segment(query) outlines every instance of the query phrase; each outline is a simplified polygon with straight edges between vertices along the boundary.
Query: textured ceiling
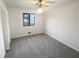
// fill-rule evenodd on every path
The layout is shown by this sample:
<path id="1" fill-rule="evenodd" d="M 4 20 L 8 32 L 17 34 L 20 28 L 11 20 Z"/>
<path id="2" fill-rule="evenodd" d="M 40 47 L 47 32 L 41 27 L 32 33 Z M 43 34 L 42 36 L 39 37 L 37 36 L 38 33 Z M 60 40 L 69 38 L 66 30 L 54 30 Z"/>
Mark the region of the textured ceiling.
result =
<path id="1" fill-rule="evenodd" d="M 35 6 L 34 6 L 37 1 L 33 0 L 4 0 L 4 1 L 7 5 L 8 6 L 12 6 L 10 7 L 14 6 L 13 7 L 21 8 L 34 9 L 35 9 Z M 66 3 L 74 1 L 79 1 L 77 0 L 47 0 L 50 1 L 54 1 L 56 3 L 52 4 L 49 4 L 49 8 L 51 6 L 56 6 L 57 5 Z"/>

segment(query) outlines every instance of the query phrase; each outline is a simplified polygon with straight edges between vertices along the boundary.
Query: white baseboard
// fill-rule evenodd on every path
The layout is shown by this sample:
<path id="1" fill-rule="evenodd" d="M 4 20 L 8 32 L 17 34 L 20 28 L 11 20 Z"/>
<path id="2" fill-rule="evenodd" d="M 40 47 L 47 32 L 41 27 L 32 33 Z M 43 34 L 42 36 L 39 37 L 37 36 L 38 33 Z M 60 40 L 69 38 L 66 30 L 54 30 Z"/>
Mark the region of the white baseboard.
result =
<path id="1" fill-rule="evenodd" d="M 57 39 L 51 35 L 47 33 L 44 33 L 51 37 L 55 39 L 63 44 L 64 44 L 69 47 L 73 49 L 78 52 L 79 52 L 79 49 L 78 49 L 67 43 L 63 41 Z"/>

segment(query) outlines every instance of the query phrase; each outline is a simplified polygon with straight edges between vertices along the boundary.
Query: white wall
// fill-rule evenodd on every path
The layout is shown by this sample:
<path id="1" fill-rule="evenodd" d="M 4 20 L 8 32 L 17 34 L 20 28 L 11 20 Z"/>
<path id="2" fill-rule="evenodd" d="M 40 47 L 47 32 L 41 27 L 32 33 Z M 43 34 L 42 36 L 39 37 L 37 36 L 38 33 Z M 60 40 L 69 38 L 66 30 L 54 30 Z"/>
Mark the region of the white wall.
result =
<path id="1" fill-rule="evenodd" d="M 10 49 L 10 35 L 9 26 L 9 22 L 7 9 L 1 9 L 1 14 L 2 20 L 3 32 L 4 39 L 5 47 L 6 50 Z"/>
<path id="2" fill-rule="evenodd" d="M 1 14 L 1 9 L 0 11 L 0 46 L 1 44 L 0 51 L 0 58 L 3 57 L 4 57 L 5 53 L 4 42 L 3 33 L 2 29 L 2 25 Z"/>
<path id="3" fill-rule="evenodd" d="M 22 36 L 27 36 L 28 34 L 26 33 L 31 32 L 33 34 L 43 33 L 44 31 L 44 22 L 45 24 L 44 19 L 41 18 L 44 16 L 36 14 L 35 15 L 35 26 L 23 26 L 23 12 L 29 13 L 28 12 L 32 13 L 36 13 L 32 10 L 22 9 L 12 7 L 8 7 L 9 16 L 10 22 L 11 38 L 21 37 Z"/>
<path id="4" fill-rule="evenodd" d="M 46 17 L 47 15 L 46 26 L 46 33 L 52 37 L 53 37 L 59 41 L 65 44 L 78 51 L 79 51 L 79 1 L 75 2 L 63 5 L 53 8 L 47 12 Z"/>
<path id="5" fill-rule="evenodd" d="M 4 0 L 0 0 L 0 8 L 4 9 L 5 7 L 6 9 L 6 6 L 4 2 L 2 1 Z"/>
<path id="6" fill-rule="evenodd" d="M 5 8 L 6 7 L 3 1 L 1 0 L 0 1 L 0 47 L 1 45 L 0 50 L 0 58 L 4 57 L 5 53 L 4 42 L 3 30 L 2 23 L 1 13 L 1 9 Z"/>

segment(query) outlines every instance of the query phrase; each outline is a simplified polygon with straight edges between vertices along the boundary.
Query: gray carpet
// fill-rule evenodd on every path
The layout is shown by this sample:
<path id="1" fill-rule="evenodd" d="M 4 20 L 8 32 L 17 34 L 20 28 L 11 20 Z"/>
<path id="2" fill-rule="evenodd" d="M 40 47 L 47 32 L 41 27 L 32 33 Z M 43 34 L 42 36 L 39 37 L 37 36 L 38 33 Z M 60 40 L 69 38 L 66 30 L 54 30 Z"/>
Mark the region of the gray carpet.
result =
<path id="1" fill-rule="evenodd" d="M 11 44 L 11 49 L 6 53 L 5 58 L 78 58 L 79 57 L 79 53 L 76 51 L 70 48 L 63 44 L 52 38 L 45 34 L 37 34 L 39 35 L 34 35 L 26 37 L 16 38 L 17 39 L 12 39 Z"/>

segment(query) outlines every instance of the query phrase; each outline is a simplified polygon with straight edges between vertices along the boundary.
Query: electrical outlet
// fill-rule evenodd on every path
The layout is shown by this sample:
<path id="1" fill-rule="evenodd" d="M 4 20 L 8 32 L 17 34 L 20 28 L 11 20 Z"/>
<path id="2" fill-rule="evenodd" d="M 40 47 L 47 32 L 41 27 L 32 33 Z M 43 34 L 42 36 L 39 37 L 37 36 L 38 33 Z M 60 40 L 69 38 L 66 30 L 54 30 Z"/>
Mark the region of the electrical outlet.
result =
<path id="1" fill-rule="evenodd" d="M 31 34 L 31 32 L 28 32 L 28 34 Z"/>

